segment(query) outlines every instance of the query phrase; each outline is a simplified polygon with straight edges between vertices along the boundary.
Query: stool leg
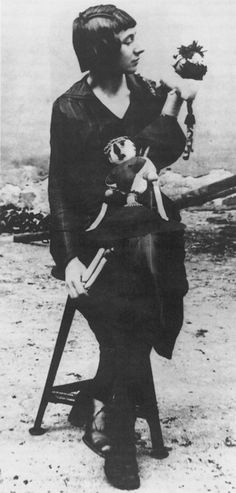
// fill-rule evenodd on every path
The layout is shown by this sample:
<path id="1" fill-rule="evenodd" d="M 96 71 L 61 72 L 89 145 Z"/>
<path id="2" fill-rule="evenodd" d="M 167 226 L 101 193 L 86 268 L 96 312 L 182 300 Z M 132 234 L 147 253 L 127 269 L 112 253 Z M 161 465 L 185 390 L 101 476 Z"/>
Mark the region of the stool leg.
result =
<path id="1" fill-rule="evenodd" d="M 47 430 L 41 427 L 42 420 L 49 400 L 52 388 L 61 359 L 67 339 L 73 319 L 76 308 L 75 302 L 68 296 L 62 319 L 51 362 L 45 385 L 41 400 L 38 411 L 35 421 L 34 425 L 29 431 L 31 435 L 40 435 L 44 434 Z"/>
<path id="2" fill-rule="evenodd" d="M 158 459 L 162 459 L 168 457 L 168 449 L 164 445 L 161 427 L 160 423 L 159 414 L 156 398 L 155 390 L 151 365 L 149 360 L 150 374 L 149 383 L 146 388 L 144 398 L 143 412 L 146 420 L 149 426 L 152 444 L 152 449 L 151 456 Z"/>

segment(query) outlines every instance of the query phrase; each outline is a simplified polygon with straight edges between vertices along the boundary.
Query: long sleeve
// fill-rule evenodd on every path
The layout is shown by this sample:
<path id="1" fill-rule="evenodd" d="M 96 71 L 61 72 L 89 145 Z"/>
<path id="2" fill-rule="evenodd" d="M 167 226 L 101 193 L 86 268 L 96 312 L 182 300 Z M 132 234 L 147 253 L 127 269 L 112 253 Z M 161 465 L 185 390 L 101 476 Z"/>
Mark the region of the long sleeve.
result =
<path id="1" fill-rule="evenodd" d="M 51 234 L 50 251 L 54 260 L 59 267 L 64 268 L 71 259 L 77 255 L 77 238 L 79 226 L 78 217 L 72 202 L 70 203 L 68 194 L 66 192 L 66 175 L 68 166 L 66 149 L 66 137 L 68 131 L 66 127 L 66 115 L 61 111 L 58 99 L 53 106 L 51 124 L 51 137 L 50 139 L 51 149 L 49 175 L 49 189 L 48 187 L 51 218 Z"/>
<path id="2" fill-rule="evenodd" d="M 156 111 L 156 115 L 147 126 L 144 127 L 136 136 L 135 142 L 136 141 L 138 148 L 144 149 L 150 146 L 149 156 L 156 166 L 158 170 L 175 162 L 180 157 L 184 150 L 186 140 L 185 135 L 175 117 L 161 114 L 163 106 L 164 106 L 168 95 L 168 90 L 164 85 L 157 86 L 154 81 L 138 76 L 138 80 L 141 86 L 148 98 L 149 105 L 151 104 Z"/>
<path id="3" fill-rule="evenodd" d="M 184 134 L 176 118 L 171 116 L 164 115 L 160 115 L 150 124 L 141 131 L 136 138 L 137 143 L 144 148 L 150 147 L 149 155 L 150 159 L 154 162 L 158 169 L 171 165 L 180 157 L 184 150 L 186 139 Z"/>

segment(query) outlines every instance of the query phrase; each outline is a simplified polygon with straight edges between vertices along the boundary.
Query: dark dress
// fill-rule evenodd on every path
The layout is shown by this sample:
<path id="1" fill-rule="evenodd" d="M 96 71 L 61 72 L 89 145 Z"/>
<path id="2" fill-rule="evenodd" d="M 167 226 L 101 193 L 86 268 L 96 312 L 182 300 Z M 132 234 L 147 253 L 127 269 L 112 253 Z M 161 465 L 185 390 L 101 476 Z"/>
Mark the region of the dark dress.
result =
<path id="1" fill-rule="evenodd" d="M 97 246 L 85 235 L 85 230 L 96 218 L 104 198 L 105 180 L 110 170 L 103 153 L 104 147 L 111 138 L 126 135 L 135 140 L 143 129 L 155 122 L 156 145 L 150 151 L 149 155 L 158 170 L 176 161 L 184 150 L 185 138 L 176 118 L 160 115 L 166 96 L 166 91 L 135 75 L 127 78 L 130 91 L 130 105 L 122 120 L 116 116 L 96 98 L 86 81 L 86 76 L 55 101 L 53 108 L 51 127 L 51 154 L 49 184 L 49 196 L 51 211 L 51 253 L 59 269 L 64 270 L 68 262 L 76 255 L 87 266 L 97 251 Z M 115 252 L 90 290 L 88 296 L 79 296 L 78 308 L 87 319 L 100 344 L 109 345 L 117 335 L 145 341 L 164 357 L 171 358 L 173 348 L 183 320 L 183 298 L 188 288 L 184 265 L 184 248 L 183 231 L 164 234 L 149 234 L 141 237 L 122 240 L 116 245 Z M 168 198 L 162 197 L 169 216 L 180 222 L 180 217 L 172 202 Z M 137 145 L 146 146 L 149 142 L 137 140 Z"/>

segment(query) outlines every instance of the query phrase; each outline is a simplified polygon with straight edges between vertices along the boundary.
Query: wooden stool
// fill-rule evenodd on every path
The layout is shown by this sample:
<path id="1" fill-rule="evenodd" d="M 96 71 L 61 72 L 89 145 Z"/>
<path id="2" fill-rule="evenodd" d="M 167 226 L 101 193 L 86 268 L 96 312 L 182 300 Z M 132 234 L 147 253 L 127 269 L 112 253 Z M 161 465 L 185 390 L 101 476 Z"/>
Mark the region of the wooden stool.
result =
<path id="1" fill-rule="evenodd" d="M 46 408 L 49 402 L 54 403 L 59 403 L 73 406 L 77 395 L 91 380 L 85 380 L 57 386 L 53 386 L 61 359 L 77 307 L 77 300 L 73 300 L 68 296 L 65 307 L 50 366 L 34 426 L 29 431 L 31 435 L 42 435 L 48 431 L 41 426 Z M 152 449 L 151 456 L 160 459 L 168 456 L 168 451 L 164 446 L 159 416 L 151 367 L 150 363 L 150 382 L 147 390 L 148 394 L 145 398 L 145 401 L 142 405 L 136 406 L 136 416 L 145 419 L 149 425 L 152 444 Z"/>

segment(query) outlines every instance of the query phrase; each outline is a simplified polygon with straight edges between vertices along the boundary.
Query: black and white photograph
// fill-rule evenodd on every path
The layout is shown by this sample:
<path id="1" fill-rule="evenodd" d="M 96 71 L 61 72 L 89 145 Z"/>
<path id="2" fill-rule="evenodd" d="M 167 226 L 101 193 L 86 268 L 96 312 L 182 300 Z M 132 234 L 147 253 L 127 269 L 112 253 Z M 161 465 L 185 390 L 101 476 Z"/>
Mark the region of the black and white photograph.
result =
<path id="1" fill-rule="evenodd" d="M 235 31 L 236 7 L 233 0 L 129 0 L 94 2 L 90 0 L 1 0 L 1 161 L 0 186 L 0 317 L 1 323 L 0 490 L 4 493 L 111 493 L 119 490 L 146 493 L 233 493 L 236 489 L 236 274 L 236 48 Z"/>

